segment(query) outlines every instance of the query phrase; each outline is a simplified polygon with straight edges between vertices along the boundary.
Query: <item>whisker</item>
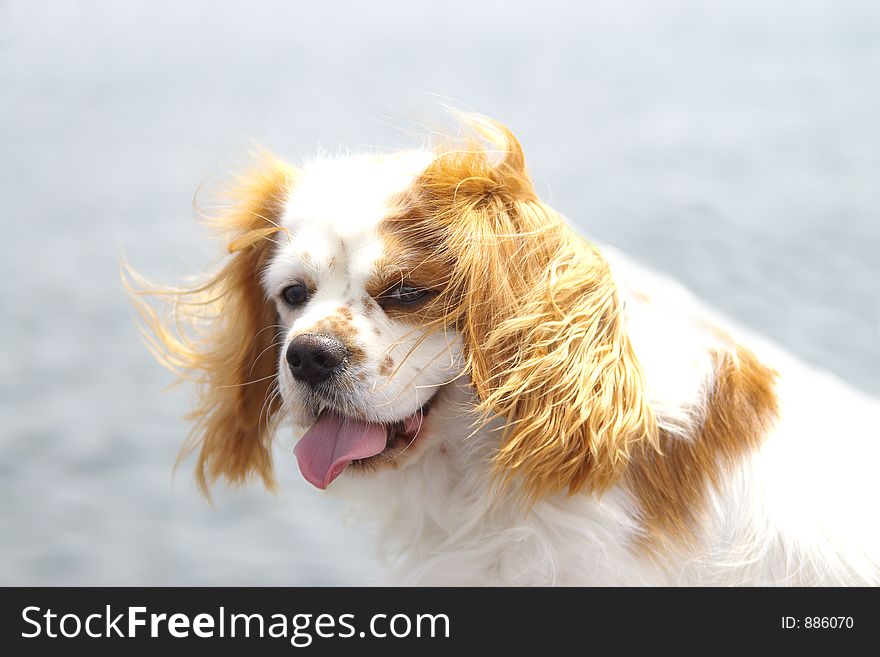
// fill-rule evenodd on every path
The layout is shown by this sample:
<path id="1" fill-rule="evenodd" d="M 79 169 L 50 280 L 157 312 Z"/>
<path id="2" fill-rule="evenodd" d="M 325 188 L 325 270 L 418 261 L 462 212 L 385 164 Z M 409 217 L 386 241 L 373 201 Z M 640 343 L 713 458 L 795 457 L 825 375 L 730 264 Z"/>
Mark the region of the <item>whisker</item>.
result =
<path id="1" fill-rule="evenodd" d="M 267 433 L 271 433 L 270 420 L 270 412 L 275 399 L 277 399 L 280 394 L 280 388 L 276 379 L 275 384 L 268 389 L 267 393 L 258 416 L 258 426 L 262 425 L 262 417 L 265 411 L 266 419 L 265 424 Z"/>
<path id="2" fill-rule="evenodd" d="M 270 349 L 281 346 L 284 341 L 283 339 L 279 341 L 278 338 L 282 336 L 278 335 L 274 341 L 265 348 L 255 357 L 253 361 L 248 376 L 252 375 L 257 363 L 264 353 Z"/>
<path id="3" fill-rule="evenodd" d="M 417 389 L 421 387 L 431 387 L 427 385 L 417 386 L 415 384 L 417 377 L 434 364 L 436 360 L 450 349 L 450 345 L 447 345 L 444 349 L 436 354 L 423 366 L 416 372 L 413 375 L 408 382 L 404 385 L 399 393 L 392 399 L 385 403 L 390 404 L 398 400 L 401 395 L 411 386 Z M 388 378 L 380 389 L 384 389 L 390 382 L 391 379 L 397 372 L 403 364 L 403 361 Z M 412 352 L 412 349 L 405 358 L 409 358 Z M 458 374 L 453 380 L 462 374 Z M 437 387 L 442 384 L 437 384 Z"/>
<path id="4" fill-rule="evenodd" d="M 219 389 L 223 389 L 241 387 L 257 383 L 271 379 L 276 377 L 276 373 L 272 373 L 272 374 L 253 380 L 242 383 L 236 384 L 220 385 L 216 387 Z"/>

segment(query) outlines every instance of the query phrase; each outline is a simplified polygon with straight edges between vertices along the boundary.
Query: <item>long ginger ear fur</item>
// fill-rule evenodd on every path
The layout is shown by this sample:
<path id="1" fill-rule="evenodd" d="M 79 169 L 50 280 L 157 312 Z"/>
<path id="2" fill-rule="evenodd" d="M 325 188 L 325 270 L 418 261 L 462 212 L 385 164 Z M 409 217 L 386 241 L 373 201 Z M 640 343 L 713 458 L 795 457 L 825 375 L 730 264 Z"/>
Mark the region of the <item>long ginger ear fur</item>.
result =
<path id="1" fill-rule="evenodd" d="M 423 242 L 448 272 L 448 283 L 434 305 L 442 310 L 439 322 L 455 327 L 463 337 L 466 370 L 479 397 L 479 409 L 486 418 L 497 415 L 507 418 L 501 445 L 494 457 L 493 468 L 504 482 L 520 481 L 528 497 L 533 500 L 560 491 L 601 493 L 620 477 L 636 446 L 658 445 L 656 422 L 645 397 L 643 374 L 623 325 L 622 310 L 607 263 L 596 248 L 570 230 L 559 215 L 538 200 L 525 168 L 523 152 L 516 138 L 503 126 L 483 117 L 465 117 L 477 136 L 463 145 L 443 149 L 418 180 L 408 218 L 396 222 L 405 239 Z"/>
<path id="2" fill-rule="evenodd" d="M 222 234 L 229 255 L 218 272 L 201 282 L 183 288 L 160 288 L 150 284 L 123 263 L 123 281 L 144 322 L 144 337 L 157 359 L 183 379 L 197 382 L 198 403 L 187 418 L 195 423 L 178 460 L 197 450 L 196 481 L 207 496 L 210 485 L 222 476 L 232 483 L 243 483 L 256 474 L 270 490 L 276 487 L 272 471 L 271 437 L 280 403 L 275 390 L 278 356 L 275 311 L 260 286 L 260 276 L 277 238 L 284 233 L 278 222 L 293 179 L 293 168 L 269 155 L 263 155 L 257 168 L 236 180 L 229 192 L 222 197 L 224 209 L 209 222 Z M 161 301 L 164 313 L 157 311 L 147 300 L 150 296 Z"/>

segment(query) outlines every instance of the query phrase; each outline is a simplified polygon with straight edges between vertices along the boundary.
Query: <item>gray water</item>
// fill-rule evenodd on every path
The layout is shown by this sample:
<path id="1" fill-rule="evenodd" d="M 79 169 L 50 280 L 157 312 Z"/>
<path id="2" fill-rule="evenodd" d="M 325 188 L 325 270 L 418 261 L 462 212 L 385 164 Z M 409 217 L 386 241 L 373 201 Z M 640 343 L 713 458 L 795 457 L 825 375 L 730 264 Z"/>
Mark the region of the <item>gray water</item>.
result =
<path id="1" fill-rule="evenodd" d="M 3 233 L 0 285 L 3 307 L 0 371 L 0 584 L 317 584 L 362 582 L 373 577 L 368 545 L 355 526 L 344 526 L 335 504 L 302 482 L 289 451 L 276 454 L 283 491 L 275 498 L 255 488 L 217 493 L 213 509 L 196 494 L 187 462 L 172 480 L 172 465 L 184 434 L 189 389 L 162 390 L 172 379 L 144 350 L 118 280 L 117 260 L 122 252 L 139 269 L 165 282 L 199 270 L 217 255 L 190 213 L 196 187 L 234 168 L 254 140 L 295 161 L 322 149 L 396 147 L 446 100 L 508 122 L 523 142 L 539 190 L 586 233 L 677 277 L 714 306 L 868 392 L 880 393 L 880 7 L 875 0 L 580 2 L 446 2 L 269 3 L 265 2 L 3 2 L 0 6 L 0 187 Z"/>

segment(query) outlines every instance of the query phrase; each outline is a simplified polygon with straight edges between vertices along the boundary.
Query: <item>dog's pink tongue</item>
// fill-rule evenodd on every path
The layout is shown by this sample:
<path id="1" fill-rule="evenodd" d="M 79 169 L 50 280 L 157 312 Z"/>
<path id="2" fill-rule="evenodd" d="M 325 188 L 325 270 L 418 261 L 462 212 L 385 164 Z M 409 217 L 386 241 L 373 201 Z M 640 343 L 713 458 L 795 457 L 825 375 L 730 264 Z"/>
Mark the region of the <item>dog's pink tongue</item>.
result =
<path id="1" fill-rule="evenodd" d="M 325 413 L 317 421 L 301 438 L 294 449 L 301 473 L 308 482 L 320 489 L 325 489 L 338 476 L 352 460 L 366 458 L 382 452 L 386 448 L 387 433 L 384 425 L 349 419 L 330 413 Z"/>

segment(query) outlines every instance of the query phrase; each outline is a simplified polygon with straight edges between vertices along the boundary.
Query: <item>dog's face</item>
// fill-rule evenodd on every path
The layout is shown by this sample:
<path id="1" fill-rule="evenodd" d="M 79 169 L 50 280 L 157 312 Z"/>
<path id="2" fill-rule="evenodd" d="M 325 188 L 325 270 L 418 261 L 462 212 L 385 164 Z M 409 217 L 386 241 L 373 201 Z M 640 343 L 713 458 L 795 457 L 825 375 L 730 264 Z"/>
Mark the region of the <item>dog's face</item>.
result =
<path id="1" fill-rule="evenodd" d="M 204 491 L 219 477 L 241 483 L 258 474 L 269 487 L 274 484 L 271 443 L 275 421 L 286 416 L 304 430 L 295 451 L 303 475 L 322 489 L 350 465 L 366 471 L 428 457 L 428 446 L 468 438 L 482 419 L 504 418 L 503 431 L 486 434 L 496 448 L 490 459 L 475 459 L 470 468 L 488 468 L 506 480 L 517 474 L 531 498 L 564 490 L 604 490 L 615 480 L 637 441 L 656 435 L 654 419 L 644 394 L 641 370 L 627 338 L 608 265 L 594 247 L 573 235 L 558 215 L 538 199 L 526 170 L 521 146 L 505 127 L 480 116 L 467 120 L 473 136 L 427 151 L 319 160 L 298 170 L 271 156 L 237 182 L 216 222 L 227 241 L 228 257 L 220 270 L 192 287 L 157 292 L 173 309 L 170 322 L 139 299 L 157 291 L 150 285 L 131 287 L 151 334 L 151 343 L 163 363 L 201 384 L 189 449 L 198 449 L 197 479 Z"/>
<path id="2" fill-rule="evenodd" d="M 278 388 L 285 413 L 306 431 L 295 449 L 302 473 L 315 487 L 324 488 L 348 466 L 370 468 L 401 464 L 418 455 L 422 442 L 431 439 L 430 410 L 443 399 L 444 386 L 456 378 L 462 369 L 455 331 L 431 329 L 424 322 L 424 310 L 438 294 L 441 283 L 429 264 L 391 238 L 384 224 L 399 211 L 399 197 L 431 160 L 428 153 L 412 152 L 384 157 L 352 157 L 314 162 L 299 171 L 279 222 L 284 229 L 275 235 L 276 245 L 261 278 L 265 292 L 277 309 L 279 339 Z"/>

